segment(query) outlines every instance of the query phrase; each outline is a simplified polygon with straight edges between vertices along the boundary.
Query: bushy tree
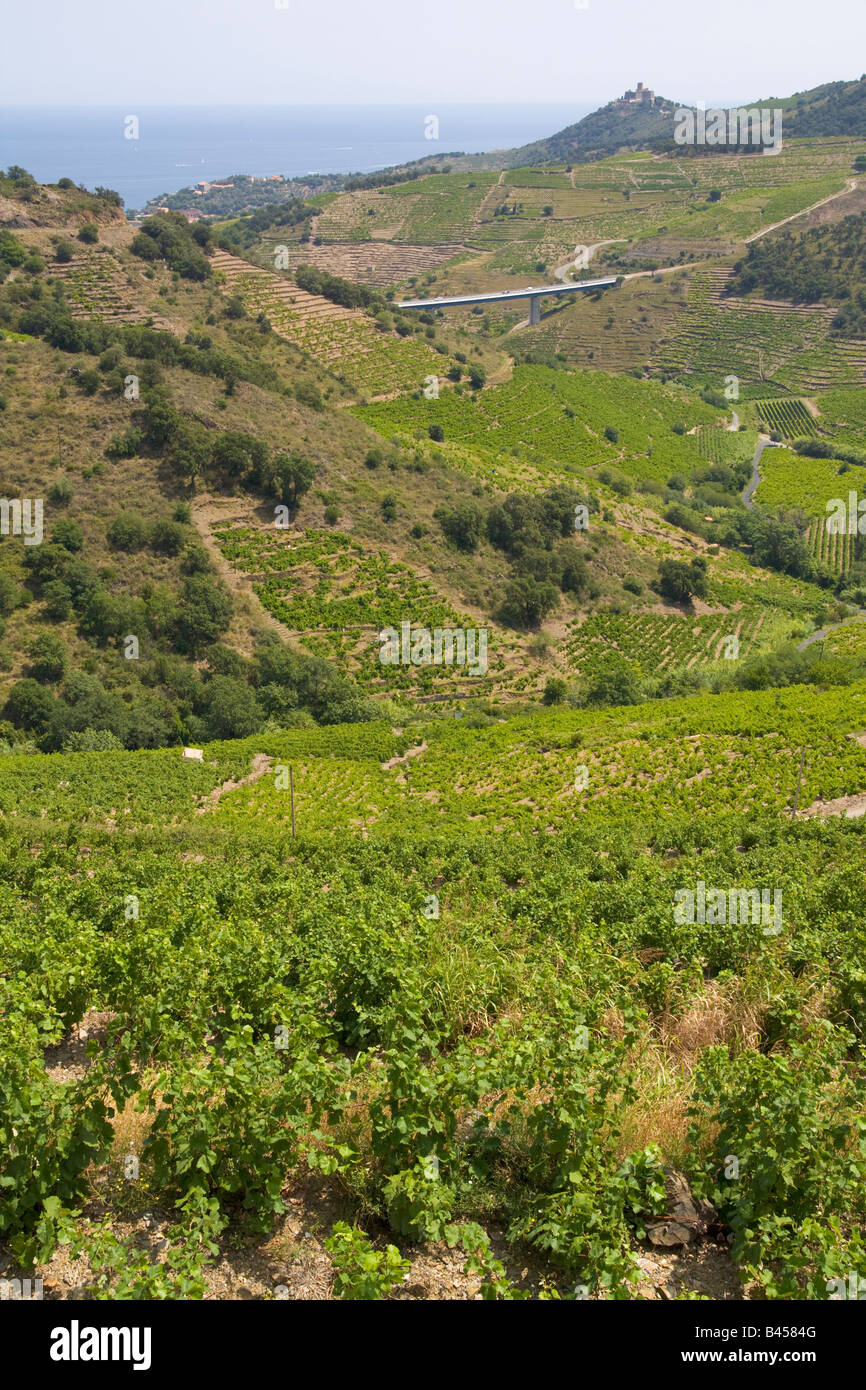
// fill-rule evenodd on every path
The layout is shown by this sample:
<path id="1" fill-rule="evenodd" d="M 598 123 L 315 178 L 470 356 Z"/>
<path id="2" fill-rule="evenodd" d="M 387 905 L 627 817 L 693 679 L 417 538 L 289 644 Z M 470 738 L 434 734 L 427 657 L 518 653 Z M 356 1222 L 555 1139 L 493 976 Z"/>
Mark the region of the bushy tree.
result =
<path id="1" fill-rule="evenodd" d="M 604 706 L 630 704 L 635 703 L 641 698 L 641 671 L 635 664 L 616 652 L 612 652 L 595 667 L 587 685 L 585 696 L 585 704 L 592 706 Z"/>
<path id="2" fill-rule="evenodd" d="M 263 723 L 263 714 L 249 685 L 235 676 L 217 674 L 207 682 L 204 698 L 209 736 L 215 739 L 244 738 L 257 731 Z"/>
<path id="3" fill-rule="evenodd" d="M 250 663 L 238 652 L 225 644 L 217 642 L 208 648 L 206 654 L 208 665 L 214 675 L 231 676 L 241 681 L 246 680 L 251 673 Z"/>
<path id="4" fill-rule="evenodd" d="M 314 382 L 302 381 L 295 384 L 295 397 L 300 403 L 320 414 L 326 406 L 320 390 Z"/>
<path id="5" fill-rule="evenodd" d="M 568 687 L 566 680 L 560 677 L 549 677 L 546 683 L 543 695 L 543 703 L 546 705 L 555 705 L 563 703 L 567 697 Z"/>
<path id="6" fill-rule="evenodd" d="M 120 550 L 128 553 L 133 553 L 141 548 L 144 543 L 146 528 L 143 518 L 137 513 L 130 511 L 123 511 L 114 518 L 107 529 L 107 537 L 109 545 L 114 549 Z"/>
<path id="7" fill-rule="evenodd" d="M 588 590 L 590 583 L 589 568 L 583 556 L 574 545 L 563 547 L 560 555 L 562 566 L 559 583 L 562 590 L 579 596 Z"/>
<path id="8" fill-rule="evenodd" d="M 57 579 L 48 581 L 44 586 L 42 592 L 45 616 L 55 621 L 64 621 L 70 617 L 72 612 L 72 594 L 68 585 L 61 580 Z"/>
<path id="9" fill-rule="evenodd" d="M 225 589 L 203 574 L 195 574 L 186 579 L 183 592 L 183 602 L 173 625 L 173 639 L 178 650 L 196 655 L 216 641 L 228 627 L 232 617 L 232 601 Z"/>
<path id="10" fill-rule="evenodd" d="M 139 233 L 133 240 L 130 248 L 134 254 L 149 262 L 164 259 L 169 267 L 185 278 L 200 281 L 210 278 L 212 271 L 210 262 L 194 237 L 190 225 L 182 214 L 170 212 L 157 214 L 145 220 Z"/>
<path id="11" fill-rule="evenodd" d="M 63 740 L 62 749 L 63 753 L 102 752 L 123 750 L 124 745 L 116 735 L 107 729 L 98 729 L 88 728 L 83 730 L 70 732 Z"/>
<path id="12" fill-rule="evenodd" d="M 480 508 L 472 502 L 465 501 L 450 509 L 438 508 L 435 514 L 444 534 L 451 544 L 465 553 L 472 553 L 477 550 L 485 525 L 485 517 Z"/>
<path id="13" fill-rule="evenodd" d="M 57 683 L 63 679 L 66 667 L 66 650 L 62 641 L 54 633 L 44 632 L 36 636 L 28 646 L 29 661 L 26 674 L 44 685 Z"/>
<path id="14" fill-rule="evenodd" d="M 144 432 L 147 443 L 153 448 L 160 449 L 172 441 L 181 423 L 181 417 L 166 393 L 156 389 L 148 399 L 144 414 Z"/>
<path id="15" fill-rule="evenodd" d="M 185 481 L 192 482 L 203 474 L 211 461 L 211 441 L 207 430 L 197 422 L 184 419 L 179 424 L 173 435 L 170 446 L 170 459 L 177 473 Z"/>
<path id="16" fill-rule="evenodd" d="M 71 518 L 62 518 L 55 523 L 52 529 L 51 539 L 54 544 L 61 546 L 66 550 L 73 553 L 81 550 L 83 543 L 83 532 L 79 523 Z"/>
<path id="17" fill-rule="evenodd" d="M 17 728 L 41 734 L 47 731 L 56 702 L 53 696 L 35 678 L 27 677 L 15 683 L 10 690 L 2 711 L 3 717 L 8 720 Z"/>
<path id="18" fill-rule="evenodd" d="M 144 442 L 144 436 L 141 430 L 134 426 L 130 426 L 124 431 L 112 436 L 105 448 L 105 455 L 111 459 L 134 457 L 141 452 Z"/>
<path id="19" fill-rule="evenodd" d="M 693 597 L 705 598 L 708 592 L 707 563 L 703 557 L 697 557 L 690 562 L 665 559 L 660 563 L 658 584 L 661 594 L 672 602 L 689 603 Z"/>
<path id="20" fill-rule="evenodd" d="M 94 368 L 87 368 L 78 372 L 77 379 L 77 383 L 87 396 L 93 396 L 100 387 L 102 383 L 99 372 Z"/>
<path id="21" fill-rule="evenodd" d="M 79 621 L 81 634 L 101 645 L 113 638 L 118 639 L 130 634 L 142 633 L 145 627 L 145 612 L 141 603 L 122 594 L 115 594 L 98 587 L 87 599 Z"/>
<path id="22" fill-rule="evenodd" d="M 82 671 L 75 671 L 68 675 L 61 692 L 61 699 L 54 701 L 48 729 L 44 739 L 46 751 L 59 751 L 70 734 L 88 729 L 112 731 L 125 747 L 129 724 L 129 709 L 121 697 L 113 692 L 106 691 L 96 678 Z"/>
<path id="23" fill-rule="evenodd" d="M 752 558 L 755 563 L 784 572 L 796 577 L 811 578 L 814 571 L 813 561 L 803 538 L 793 521 L 755 510 L 747 514 L 740 519 L 740 533 L 753 548 Z"/>
<path id="24" fill-rule="evenodd" d="M 273 460 L 271 478 L 271 490 L 281 503 L 289 507 L 292 512 L 296 510 L 302 498 L 309 490 L 316 476 L 316 466 L 311 460 L 297 453 L 277 455 Z"/>
<path id="25" fill-rule="evenodd" d="M 24 599 L 23 592 L 10 575 L 0 571 L 0 615 L 7 615 L 22 603 Z"/>
<path id="26" fill-rule="evenodd" d="M 543 620 L 557 605 L 559 601 L 556 587 L 550 582 L 540 582 L 528 577 L 518 577 L 507 583 L 500 607 L 500 615 L 503 622 L 518 629 L 537 628 Z"/>
<path id="27" fill-rule="evenodd" d="M 187 532 L 186 528 L 177 522 L 169 520 L 160 520 L 153 525 L 150 535 L 150 546 L 159 553 L 170 556 L 174 556 L 180 553 L 186 542 Z"/>

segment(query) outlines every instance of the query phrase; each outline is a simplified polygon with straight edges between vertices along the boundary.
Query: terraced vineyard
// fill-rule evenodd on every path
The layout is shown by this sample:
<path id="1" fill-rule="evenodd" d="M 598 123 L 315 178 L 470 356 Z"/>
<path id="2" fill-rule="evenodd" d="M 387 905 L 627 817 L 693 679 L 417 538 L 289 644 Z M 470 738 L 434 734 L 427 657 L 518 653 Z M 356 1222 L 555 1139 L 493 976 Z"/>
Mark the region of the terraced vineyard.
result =
<path id="1" fill-rule="evenodd" d="M 866 727 L 866 683 L 805 694 L 798 688 L 680 699 L 609 709 L 534 713 L 481 729 L 464 728 L 458 718 L 416 723 L 398 735 L 385 723 L 262 733 L 249 740 L 207 745 L 202 765 L 185 766 L 176 750 L 5 759 L 1 808 L 23 831 L 57 817 L 111 831 L 115 823 L 157 828 L 187 821 L 207 834 L 213 824 L 228 818 L 252 830 L 268 821 L 282 825 L 290 816 L 289 794 L 273 769 L 250 785 L 230 787 L 215 801 L 210 791 L 243 776 L 256 752 L 294 766 L 297 812 L 305 839 L 345 837 L 364 805 L 367 831 L 427 833 L 440 825 L 471 835 L 517 829 L 574 828 L 575 819 L 610 829 L 623 814 L 646 826 L 656 814 L 665 820 L 664 836 L 694 821 L 736 823 L 759 808 L 775 815 L 790 805 L 797 780 L 795 749 L 808 748 L 800 805 L 855 793 L 866 787 L 866 748 L 850 736 Z M 575 769 L 584 764 L 591 770 L 587 793 L 575 791 Z M 379 766 L 411 751 L 412 758 L 386 769 Z"/>
<path id="2" fill-rule="evenodd" d="M 843 448 L 859 452 L 866 456 L 866 391 L 848 387 L 829 391 L 819 397 L 818 404 L 827 423 L 833 430 L 834 442 Z"/>
<path id="3" fill-rule="evenodd" d="M 381 190 L 360 190 L 341 195 L 327 206 L 317 221 L 317 233 L 334 241 L 380 239 L 421 245 L 467 243 L 474 245 L 481 208 L 488 193 L 498 180 L 496 173 L 481 172 L 469 174 L 433 175 Z"/>
<path id="4" fill-rule="evenodd" d="M 797 309 L 788 305 L 754 305 L 748 300 L 724 300 L 714 296 L 714 287 L 709 272 L 696 272 L 690 286 L 687 306 L 680 323 L 658 353 L 657 364 L 673 375 L 697 375 L 709 373 L 720 379 L 733 374 L 746 383 L 770 383 L 776 378 L 782 383 L 785 370 L 787 381 L 808 376 L 811 359 L 804 356 L 825 345 L 833 311 L 825 308 Z M 837 371 L 836 380 L 842 382 L 845 378 L 844 363 Z"/>
<path id="5" fill-rule="evenodd" d="M 282 276 L 253 266 L 223 251 L 214 254 L 214 268 L 224 273 L 229 290 L 239 294 L 251 313 L 265 313 L 274 331 L 305 350 L 362 394 L 374 397 L 421 387 L 429 375 L 445 374 L 451 360 L 435 352 L 427 343 L 381 331 L 370 317 L 358 311 L 345 309 L 320 296 L 307 293 Z"/>
<path id="6" fill-rule="evenodd" d="M 380 1278 L 378 1298 L 437 1255 L 468 1275 L 465 1298 L 652 1298 L 643 1276 L 649 1231 L 666 1230 L 666 1168 L 714 1201 L 724 1240 L 695 1252 L 724 1271 L 726 1298 L 827 1300 L 837 1272 L 861 1271 L 866 1170 L 858 1143 L 862 1123 L 863 935 L 856 909 L 864 821 L 823 823 L 791 815 L 803 750 L 801 806 L 859 793 L 866 783 L 866 684 L 820 692 L 791 689 L 607 710 L 546 712 L 470 730 L 454 719 L 261 734 L 250 740 L 206 745 L 201 766 L 182 763 L 178 751 L 5 758 L 3 957 L 6 967 L 0 1075 L 15 1104 L 14 1146 L 0 1156 L 4 1270 L 32 1269 L 54 1290 L 57 1249 L 76 1255 L 78 1287 L 97 1299 L 225 1298 L 226 1276 L 241 1249 L 247 1298 L 309 1297 L 293 1231 L 309 1224 L 308 1262 L 331 1229 L 322 1296 L 343 1270 L 334 1236 L 347 1232 L 374 1271 L 376 1249 L 364 1226 L 379 1223 L 402 1253 L 393 1278 Z M 711 889 L 780 894 L 776 927 L 748 915 L 726 922 L 685 919 L 674 909 L 703 881 Z M 101 1031 L 76 1073 L 63 1063 L 80 1023 Z M 749 1155 L 737 1184 L 723 1178 L 731 1153 Z M 683 1273 L 671 1277 L 667 1297 L 695 1297 Z"/>
<path id="7" fill-rule="evenodd" d="M 705 253 L 726 254 L 740 249 L 744 237 L 797 212 L 844 186 L 847 149 L 829 155 L 804 144 L 763 162 L 716 156 L 709 171 L 696 161 L 621 155 L 567 171 L 561 167 L 506 169 L 501 175 L 485 171 L 429 175 L 398 186 L 340 194 L 329 199 L 316 227 L 326 240 L 345 243 L 385 241 L 420 245 L 460 244 L 488 253 L 478 267 L 486 274 L 531 272 L 539 259 L 556 264 L 579 242 L 588 243 L 614 238 L 629 239 L 628 258 L 653 257 L 668 265 L 681 253 L 687 261 Z M 722 202 L 709 204 L 706 193 L 715 186 L 723 192 Z"/>
<path id="8" fill-rule="evenodd" d="M 731 374 L 739 376 L 747 398 L 766 396 L 767 386 L 781 393 L 814 393 L 836 385 L 866 380 L 866 343 L 828 338 L 833 311 L 825 306 L 792 305 L 784 302 L 725 298 L 724 291 L 731 274 L 731 266 L 717 266 L 693 273 L 683 322 L 675 324 L 653 359 L 663 367 L 687 373 L 698 371 L 703 361 L 718 378 Z M 710 329 L 720 335 L 719 343 L 711 346 L 703 342 Z"/>
<path id="9" fill-rule="evenodd" d="M 102 247 L 98 250 L 77 250 L 69 262 L 49 262 L 48 271 L 51 279 L 63 285 L 72 317 L 78 319 L 95 318 L 108 323 L 143 324 L 159 329 L 170 328 L 168 320 L 159 310 L 141 306 L 141 291 L 132 289 L 126 274 L 110 251 Z"/>
<path id="10" fill-rule="evenodd" d="M 768 608 L 797 619 L 809 629 L 815 620 L 826 608 L 826 592 L 817 585 L 773 570 L 763 570 L 752 565 L 745 555 L 736 550 L 722 551 L 711 560 L 708 603 L 731 610 L 742 606 L 748 608 L 755 606 Z"/>
<path id="11" fill-rule="evenodd" d="M 831 499 L 847 499 L 849 488 L 862 491 L 866 478 L 866 471 L 848 467 L 834 459 L 813 459 L 784 448 L 768 448 L 763 453 L 760 466 L 761 480 L 754 499 L 767 506 L 787 508 L 799 508 L 811 515 L 826 517 L 826 503 Z"/>
<path id="12" fill-rule="evenodd" d="M 707 461 L 737 467 L 752 456 L 759 424 L 788 438 L 816 433 L 866 453 L 866 344 L 831 342 L 826 308 L 725 300 L 726 265 L 633 281 L 610 299 L 572 306 L 502 344 L 565 353 L 581 370 L 503 360 L 489 341 L 508 315 L 453 316 L 479 333 L 449 380 L 450 357 L 220 250 L 216 279 L 302 351 L 290 351 L 180 271 L 165 285 L 178 341 L 203 347 L 195 372 L 163 341 L 132 344 L 154 353 L 138 404 L 123 401 L 124 352 L 88 336 L 79 390 L 53 337 L 5 342 L 1 418 L 10 495 L 47 497 L 46 546 L 28 553 L 15 533 L 0 546 L 0 1165 L 0 1279 L 35 1272 L 52 1300 L 348 1299 L 826 1301 L 842 1281 L 866 1283 L 866 971 L 862 892 L 866 815 L 866 620 L 835 627 L 838 592 L 782 572 L 788 534 L 777 517 L 752 513 L 754 546 L 717 545 L 659 515 L 674 497 L 733 499 L 725 488 L 699 490 Z M 453 173 L 323 198 L 318 231 L 339 241 L 290 253 L 371 284 L 496 280 L 605 236 L 633 237 L 609 253 L 617 262 L 742 249 L 742 236 L 841 185 L 864 141 L 788 142 L 777 158 L 626 155 L 581 166 L 475 172 L 457 155 Z M 826 532 L 826 500 L 866 491 L 866 468 L 771 447 L 763 452 L 758 504 L 807 515 L 814 554 L 837 573 L 853 563 L 853 537 Z M 123 260 L 84 252 L 63 272 L 78 313 L 133 321 L 112 279 Z M 472 631 L 468 662 L 380 661 L 383 628 L 411 643 L 421 630 Z M 691 611 L 657 598 L 660 562 L 704 557 L 708 583 Z M 48 297 L 12 241 L 0 241 L 17 263 L 0 292 L 0 324 L 24 325 L 16 304 Z M 663 368 L 702 389 L 741 376 L 741 401 L 719 409 L 659 374 L 607 375 L 598 363 Z M 290 530 L 269 525 L 271 480 L 290 486 L 285 453 L 306 463 Z M 503 496 L 568 483 L 592 505 L 589 532 L 570 538 L 572 499 Z M 270 370 L 236 377 L 223 343 Z M 805 381 L 830 382 L 815 423 Z M 811 1315 L 765 1316 L 764 1330 L 811 1323 Z M 641 1352 L 681 1354 L 664 1329 Z M 141 672 L 120 645 L 142 631 Z M 364 399 L 336 409 L 336 378 Z M 757 689 L 711 693 L 736 672 Z M 829 629 L 801 658 L 789 646 Z M 465 385 L 474 361 L 492 384 Z"/>
<path id="13" fill-rule="evenodd" d="M 551 312 L 543 312 L 540 325 L 517 330 L 507 341 L 524 348 L 562 354 L 568 364 L 616 373 L 623 373 L 644 367 L 655 358 L 663 340 L 675 331 L 684 300 L 684 283 L 689 272 L 683 271 L 674 275 L 623 282 L 612 296 L 608 291 L 596 301 L 584 296 Z M 594 259 L 592 265 L 594 271 L 607 274 L 607 269 Z M 573 243 L 567 252 L 573 255 Z"/>
<path id="14" fill-rule="evenodd" d="M 807 535 L 809 547 L 816 559 L 824 564 L 834 573 L 845 573 L 849 568 L 854 556 L 854 542 L 856 538 L 847 532 L 837 533 L 827 532 L 827 517 L 820 517 L 811 523 Z"/>
<path id="15" fill-rule="evenodd" d="M 317 756 L 297 751 L 303 732 L 259 738 L 254 747 L 292 761 L 296 771 L 296 808 L 303 817 L 304 834 L 331 837 L 362 825 L 368 834 L 382 836 L 397 828 L 417 835 L 445 825 L 480 834 L 519 830 L 565 829 L 629 813 L 643 824 L 672 819 L 729 821 L 755 811 L 779 813 L 791 804 L 798 777 L 794 749 L 809 747 L 800 805 L 853 793 L 866 787 L 866 750 L 842 732 L 864 728 L 866 688 L 859 686 L 804 697 L 797 689 L 686 699 L 600 711 L 572 711 L 516 718 L 483 730 L 463 730 L 459 719 L 413 725 L 407 744 L 416 750 L 406 763 L 385 771 L 366 758 L 327 755 L 327 735 L 321 739 Z M 275 788 L 273 776 L 223 796 L 212 815 L 251 825 L 261 816 L 284 824 L 291 814 L 286 791 Z M 585 765 L 589 772 L 587 791 L 575 790 L 575 771 Z"/>
<path id="16" fill-rule="evenodd" d="M 729 668 L 732 661 L 745 659 L 756 650 L 778 644 L 794 625 L 790 617 L 773 613 L 764 607 L 692 617 L 651 613 L 597 614 L 572 627 L 565 643 L 565 651 L 569 665 L 581 676 L 591 676 L 613 651 L 638 665 L 642 675 L 653 676 L 680 669 L 708 671 Z"/>
<path id="17" fill-rule="evenodd" d="M 354 242 L 328 242 L 322 245 L 293 243 L 273 232 L 265 236 L 257 258 L 258 263 L 268 269 L 273 266 L 274 248 L 278 245 L 286 245 L 289 270 L 294 271 L 300 264 L 310 265 L 351 281 L 379 288 L 387 288 L 424 275 L 457 258 L 472 254 L 471 249 L 459 244 L 422 246 L 404 245 L 384 241 Z"/>
<path id="18" fill-rule="evenodd" d="M 866 655 L 866 623 L 861 616 L 842 625 L 828 635 L 824 642 L 824 652 L 828 655 L 863 660 Z"/>
<path id="19" fill-rule="evenodd" d="M 754 401 L 754 405 L 758 415 L 771 432 L 775 432 L 787 440 L 818 435 L 820 430 L 814 418 L 802 400 L 775 398 Z"/>
<path id="20" fill-rule="evenodd" d="M 486 650 L 486 669 L 468 675 L 466 668 L 455 665 L 381 665 L 379 632 L 409 622 L 413 628 L 476 629 L 477 620 L 450 607 L 429 581 L 381 551 L 373 551 L 346 535 L 331 531 L 273 532 L 235 526 L 218 528 L 214 533 L 226 559 L 238 570 L 253 577 L 253 587 L 264 607 L 291 631 L 307 649 L 336 663 L 373 691 L 381 693 L 444 693 L 461 688 L 480 694 L 496 689 L 507 672 L 509 640 L 505 634 L 491 634 Z"/>
<path id="21" fill-rule="evenodd" d="M 775 374 L 778 384 L 786 390 L 813 395 L 839 386 L 863 384 L 866 380 L 866 341 L 833 338 L 798 353 Z"/>
<path id="22" fill-rule="evenodd" d="M 444 431 L 446 451 L 449 442 L 504 454 L 518 449 L 533 465 L 560 472 L 568 468 L 612 463 L 628 474 L 666 480 L 672 472 L 698 467 L 701 459 L 692 436 L 673 434 L 673 425 L 681 421 L 689 427 L 718 419 L 719 411 L 671 387 L 593 372 L 559 373 L 544 367 L 518 366 L 510 381 L 474 396 L 447 391 L 437 400 L 407 398 L 356 409 L 354 413 L 388 437 L 424 438 L 437 423 Z M 620 432 L 615 442 L 605 437 L 607 427 Z"/>
<path id="23" fill-rule="evenodd" d="M 699 429 L 695 437 L 698 450 L 702 457 L 715 463 L 728 464 L 740 462 L 753 456 L 757 434 L 754 429 L 736 430 L 715 426 L 704 426 Z"/>

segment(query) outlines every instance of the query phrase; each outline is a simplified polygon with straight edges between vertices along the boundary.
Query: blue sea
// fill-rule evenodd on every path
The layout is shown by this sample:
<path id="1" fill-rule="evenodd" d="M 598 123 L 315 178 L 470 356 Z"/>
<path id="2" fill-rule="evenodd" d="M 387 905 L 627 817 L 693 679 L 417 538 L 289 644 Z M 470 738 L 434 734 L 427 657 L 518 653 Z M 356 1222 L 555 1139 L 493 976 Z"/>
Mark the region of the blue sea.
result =
<path id="1" fill-rule="evenodd" d="M 484 152 L 517 146 L 545 137 L 578 120 L 595 108 L 593 102 L 566 104 L 441 105 L 435 112 L 422 106 L 134 107 L 127 110 L 117 107 L 0 107 L 0 167 L 23 166 L 40 182 L 55 182 L 64 175 L 89 188 L 101 186 L 118 190 L 128 209 L 141 209 L 149 199 L 196 183 L 236 174 L 301 176 L 311 173 L 364 173 L 433 154 Z M 138 139 L 125 138 L 125 127 L 129 116 L 138 117 Z M 426 138 L 430 115 L 438 118 L 438 139 Z"/>

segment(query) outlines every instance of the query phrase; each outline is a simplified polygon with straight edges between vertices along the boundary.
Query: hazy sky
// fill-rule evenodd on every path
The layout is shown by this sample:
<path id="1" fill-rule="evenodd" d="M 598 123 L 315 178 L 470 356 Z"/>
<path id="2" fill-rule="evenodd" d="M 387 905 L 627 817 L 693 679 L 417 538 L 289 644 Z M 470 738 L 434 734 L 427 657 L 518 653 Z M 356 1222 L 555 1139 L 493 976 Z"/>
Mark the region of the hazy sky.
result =
<path id="1" fill-rule="evenodd" d="M 140 0 L 47 0 L 6 5 L 0 42 L 0 103 L 11 105 L 183 104 L 424 103 L 435 113 L 437 102 L 568 101 L 602 103 L 641 80 L 665 96 L 709 104 L 786 94 L 830 80 L 859 77 L 866 64 L 866 0 L 723 0 L 702 4 L 692 0 Z"/>

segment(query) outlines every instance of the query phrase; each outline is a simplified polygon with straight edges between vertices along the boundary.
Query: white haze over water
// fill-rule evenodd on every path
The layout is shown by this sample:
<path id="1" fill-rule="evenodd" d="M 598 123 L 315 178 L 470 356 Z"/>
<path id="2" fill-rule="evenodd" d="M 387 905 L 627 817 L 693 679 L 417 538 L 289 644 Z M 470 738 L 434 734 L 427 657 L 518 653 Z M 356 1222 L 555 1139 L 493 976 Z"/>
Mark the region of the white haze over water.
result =
<path id="1" fill-rule="evenodd" d="M 518 146 L 544 137 L 590 113 L 593 103 L 456 105 L 433 109 L 425 106 L 257 107 L 0 108 L 0 167 L 19 164 L 44 183 L 66 176 L 91 188 L 102 186 L 118 190 L 128 208 L 141 209 L 148 200 L 205 179 L 213 181 L 232 174 L 301 176 L 311 173 L 368 172 L 415 159 L 461 151 L 473 153 Z M 124 117 L 135 114 L 139 120 L 139 140 L 124 139 Z M 425 119 L 435 113 L 439 120 L 439 140 L 425 139 Z"/>

